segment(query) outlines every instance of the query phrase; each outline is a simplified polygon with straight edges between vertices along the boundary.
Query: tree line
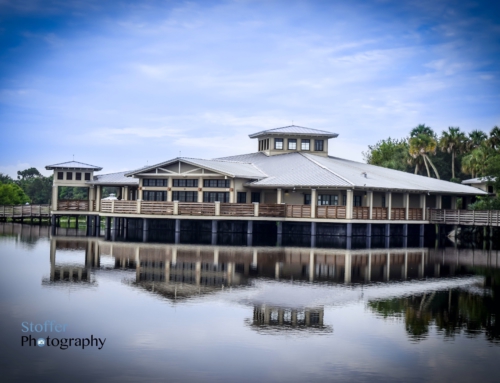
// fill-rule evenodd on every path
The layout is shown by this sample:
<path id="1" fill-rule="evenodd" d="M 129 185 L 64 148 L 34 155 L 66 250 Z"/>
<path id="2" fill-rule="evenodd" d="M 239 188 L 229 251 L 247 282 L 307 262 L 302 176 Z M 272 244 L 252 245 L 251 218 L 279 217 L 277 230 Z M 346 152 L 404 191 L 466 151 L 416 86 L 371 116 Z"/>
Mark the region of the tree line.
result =
<path id="1" fill-rule="evenodd" d="M 450 127 L 439 135 L 430 127 L 421 123 L 410 131 L 409 137 L 401 139 L 394 139 L 390 138 L 381 140 L 372 146 L 368 146 L 368 151 L 363 153 L 366 162 L 375 165 L 458 183 L 466 179 L 480 177 L 485 178 L 495 191 L 500 190 L 500 130 L 498 126 L 493 127 L 489 133 L 479 130 L 474 130 L 468 133 L 464 132 L 458 127 Z M 480 205 L 484 207 L 500 209 L 500 198 L 480 198 Z"/>
<path id="2" fill-rule="evenodd" d="M 10 176 L 0 173 L 0 205 L 16 205 L 29 203 L 34 204 L 49 204 L 51 200 L 52 184 L 53 176 L 44 177 L 36 168 L 33 167 L 17 172 L 17 180 L 12 179 Z"/>

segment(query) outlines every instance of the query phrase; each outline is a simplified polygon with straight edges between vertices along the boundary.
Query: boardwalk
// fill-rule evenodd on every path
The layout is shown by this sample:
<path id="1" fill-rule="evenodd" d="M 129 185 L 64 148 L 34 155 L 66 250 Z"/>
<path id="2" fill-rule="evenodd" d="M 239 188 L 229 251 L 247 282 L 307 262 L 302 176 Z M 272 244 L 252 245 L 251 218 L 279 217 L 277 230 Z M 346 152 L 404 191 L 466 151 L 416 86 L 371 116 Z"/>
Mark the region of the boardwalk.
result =
<path id="1" fill-rule="evenodd" d="M 45 218 L 49 218 L 51 215 L 50 209 L 50 205 L 26 205 L 10 206 L 0 205 L 0 219 L 4 219 L 9 218 L 16 220 L 20 220 L 37 218 L 38 219 Z"/>

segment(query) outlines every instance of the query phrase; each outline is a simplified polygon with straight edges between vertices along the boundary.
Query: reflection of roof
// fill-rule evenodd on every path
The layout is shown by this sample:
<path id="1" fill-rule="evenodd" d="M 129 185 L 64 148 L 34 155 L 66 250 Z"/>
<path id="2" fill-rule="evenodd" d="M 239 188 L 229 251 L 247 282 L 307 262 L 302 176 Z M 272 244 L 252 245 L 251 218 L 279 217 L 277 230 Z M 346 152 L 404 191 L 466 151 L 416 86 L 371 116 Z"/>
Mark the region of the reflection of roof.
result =
<path id="1" fill-rule="evenodd" d="M 481 184 L 486 183 L 489 181 L 488 178 L 484 177 L 479 177 L 481 178 L 475 178 L 469 179 L 462 181 L 462 184 Z M 495 178 L 492 178 L 492 181 L 495 181 Z"/>
<path id="2" fill-rule="evenodd" d="M 102 170 L 102 167 L 92 165 L 79 162 L 75 161 L 70 161 L 66 162 L 52 165 L 48 165 L 45 167 L 47 170 L 60 169 L 85 169 L 98 171 Z"/>
<path id="3" fill-rule="evenodd" d="M 128 176 L 137 174 L 160 167 L 169 165 L 178 161 L 192 165 L 201 167 L 233 177 L 238 177 L 258 179 L 266 177 L 267 175 L 250 163 L 241 161 L 233 161 L 221 159 L 212 159 L 214 160 L 179 157 L 159 164 L 153 165 L 149 167 L 126 173 L 124 173 Z"/>
<path id="4" fill-rule="evenodd" d="M 88 184 L 101 185 L 111 185 L 115 184 L 124 185 L 132 185 L 134 186 L 139 184 L 139 180 L 131 177 L 126 177 L 125 174 L 129 172 L 126 171 L 124 172 L 120 172 L 107 174 L 103 174 L 95 176 L 93 180 L 87 182 Z"/>
<path id="5" fill-rule="evenodd" d="M 253 182 L 250 186 L 289 187 L 297 186 L 312 187 L 354 187 L 376 189 L 406 190 L 427 192 L 438 192 L 462 194 L 485 194 L 485 192 L 468 186 L 418 175 L 330 156 L 326 157 L 301 152 L 270 156 L 269 157 L 262 153 L 254 153 L 221 158 L 225 160 L 250 162 L 267 174 L 269 177 Z"/>
<path id="6" fill-rule="evenodd" d="M 249 135 L 250 138 L 256 138 L 262 136 L 270 135 L 287 134 L 299 135 L 316 136 L 321 136 L 327 138 L 335 138 L 339 134 L 326 131 L 304 127 L 292 125 L 288 126 L 266 130 Z"/>

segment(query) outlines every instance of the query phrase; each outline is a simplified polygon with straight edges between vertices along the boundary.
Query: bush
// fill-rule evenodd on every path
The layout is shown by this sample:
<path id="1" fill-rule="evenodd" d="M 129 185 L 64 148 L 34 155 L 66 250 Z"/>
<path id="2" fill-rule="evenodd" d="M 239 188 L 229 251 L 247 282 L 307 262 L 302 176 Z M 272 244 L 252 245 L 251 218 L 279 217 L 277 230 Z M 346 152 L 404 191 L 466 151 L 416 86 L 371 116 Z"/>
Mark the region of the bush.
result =
<path id="1" fill-rule="evenodd" d="M 478 197 L 478 200 L 472 204 L 471 203 L 468 207 L 469 210 L 500 210 L 500 198 L 498 197 Z"/>

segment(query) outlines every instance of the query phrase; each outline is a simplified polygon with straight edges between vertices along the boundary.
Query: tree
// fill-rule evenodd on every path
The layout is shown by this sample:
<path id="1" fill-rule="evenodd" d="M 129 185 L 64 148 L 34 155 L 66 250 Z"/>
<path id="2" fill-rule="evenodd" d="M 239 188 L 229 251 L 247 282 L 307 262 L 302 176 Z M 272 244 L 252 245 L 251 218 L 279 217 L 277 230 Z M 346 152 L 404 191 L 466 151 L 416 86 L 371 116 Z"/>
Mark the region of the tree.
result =
<path id="1" fill-rule="evenodd" d="M 488 137 L 487 136 L 483 131 L 477 130 L 473 130 L 467 135 L 469 136 L 468 140 L 466 144 L 467 151 L 471 151 L 479 147 L 485 142 Z"/>
<path id="2" fill-rule="evenodd" d="M 363 153 L 366 162 L 370 164 L 384 167 L 402 171 L 407 171 L 409 170 L 406 165 L 408 156 L 408 143 L 404 140 L 394 140 L 389 137 L 387 140 L 381 140 L 372 146 L 368 146 L 369 150 Z"/>
<path id="3" fill-rule="evenodd" d="M 32 179 L 38 177 L 43 177 L 42 175 L 36 168 L 32 167 L 31 168 L 21 171 L 17 171 L 19 181 L 20 180 L 27 180 Z"/>
<path id="4" fill-rule="evenodd" d="M 487 147 L 483 143 L 483 145 L 475 149 L 467 155 L 463 157 L 462 162 L 462 171 L 467 174 L 471 174 L 472 178 L 480 176 L 486 176 L 486 169 L 488 161 L 490 156 L 490 152 Z"/>
<path id="5" fill-rule="evenodd" d="M 0 183 L 12 183 L 13 181 L 13 180 L 10 176 L 6 174 L 0 173 Z"/>
<path id="6" fill-rule="evenodd" d="M 16 184 L 20 186 L 29 197 L 34 204 L 46 204 L 50 203 L 52 191 L 52 176 L 48 177 L 44 177 L 37 169 L 32 167 L 32 168 L 17 172 L 18 176 L 18 181 L 17 179 Z"/>
<path id="7" fill-rule="evenodd" d="M 437 178 L 440 179 L 439 173 L 433 163 L 429 158 L 428 153 L 436 154 L 437 143 L 434 131 L 430 128 L 422 124 L 411 130 L 409 142 L 409 153 L 412 157 L 416 158 L 421 156 L 427 171 L 427 176 L 430 177 L 429 164 L 432 167 Z"/>
<path id="8" fill-rule="evenodd" d="M 489 142 L 489 146 L 494 149 L 499 150 L 500 150 L 500 128 L 497 126 L 495 126 L 490 132 L 490 136 L 488 140 Z"/>
<path id="9" fill-rule="evenodd" d="M 15 205 L 24 204 L 31 201 L 30 199 L 18 185 L 13 183 L 6 183 L 4 184 L 0 184 L 0 205 Z"/>
<path id="10" fill-rule="evenodd" d="M 452 157 L 451 161 L 452 175 L 452 179 L 455 179 L 455 159 L 456 153 L 460 153 L 465 148 L 466 138 L 464 133 L 460 131 L 460 127 L 449 127 L 447 131 L 443 131 L 439 144 L 441 151 L 451 153 Z"/>

